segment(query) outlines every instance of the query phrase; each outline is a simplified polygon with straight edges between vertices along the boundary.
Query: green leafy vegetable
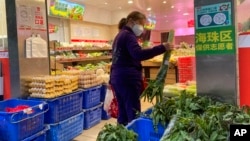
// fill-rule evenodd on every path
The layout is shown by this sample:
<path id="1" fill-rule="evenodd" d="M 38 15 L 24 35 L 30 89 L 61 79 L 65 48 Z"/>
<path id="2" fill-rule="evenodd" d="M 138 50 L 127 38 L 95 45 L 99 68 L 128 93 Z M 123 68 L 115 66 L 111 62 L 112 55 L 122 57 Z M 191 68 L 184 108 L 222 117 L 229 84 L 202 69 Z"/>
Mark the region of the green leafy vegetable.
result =
<path id="1" fill-rule="evenodd" d="M 147 100 L 150 102 L 152 102 L 155 98 L 157 103 L 161 101 L 162 101 L 163 97 L 163 91 L 165 83 L 165 81 L 168 69 L 169 63 L 168 64 L 171 55 L 171 51 L 168 51 L 164 53 L 163 60 L 161 64 L 160 68 L 155 80 L 151 80 L 148 84 L 148 85 L 145 89 L 141 95 L 141 98 L 144 98 L 144 101 Z M 169 33 L 168 43 L 169 42 L 173 42 L 174 32 L 174 30 L 171 30 Z"/>
<path id="2" fill-rule="evenodd" d="M 103 130 L 100 131 L 97 138 L 97 141 L 137 141 L 138 135 L 132 131 L 131 131 L 127 129 L 122 125 L 118 124 L 118 125 L 107 124 L 105 125 L 104 126 Z"/>

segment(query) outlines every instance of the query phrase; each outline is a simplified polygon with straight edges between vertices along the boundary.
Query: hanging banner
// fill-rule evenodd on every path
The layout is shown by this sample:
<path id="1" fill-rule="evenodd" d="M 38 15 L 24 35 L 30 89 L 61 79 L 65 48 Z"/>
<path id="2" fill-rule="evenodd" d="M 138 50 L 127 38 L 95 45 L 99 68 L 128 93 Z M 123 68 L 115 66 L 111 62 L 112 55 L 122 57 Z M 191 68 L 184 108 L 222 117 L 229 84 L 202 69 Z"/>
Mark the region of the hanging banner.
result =
<path id="1" fill-rule="evenodd" d="M 197 21 L 196 23 L 195 21 L 196 27 L 195 41 L 196 51 L 196 55 L 200 55 L 221 54 L 235 54 L 235 28 L 232 24 L 231 13 L 232 8 L 230 2 L 226 2 L 224 3 L 216 4 L 198 7 L 195 8 L 195 14 Z"/>
<path id="2" fill-rule="evenodd" d="M 53 16 L 64 17 L 62 18 L 67 18 L 75 20 L 83 20 L 83 17 L 85 10 L 84 6 L 78 4 L 72 3 L 62 0 L 51 0 L 50 2 L 49 11 L 49 15 Z"/>

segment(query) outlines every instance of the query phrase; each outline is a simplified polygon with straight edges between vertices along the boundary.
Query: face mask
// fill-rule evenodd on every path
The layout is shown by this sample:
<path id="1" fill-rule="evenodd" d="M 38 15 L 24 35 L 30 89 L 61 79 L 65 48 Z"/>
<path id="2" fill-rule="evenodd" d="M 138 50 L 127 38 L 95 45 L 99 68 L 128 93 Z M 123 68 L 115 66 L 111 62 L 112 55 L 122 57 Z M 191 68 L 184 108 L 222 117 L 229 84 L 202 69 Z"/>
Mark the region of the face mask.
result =
<path id="1" fill-rule="evenodd" d="M 136 36 L 140 36 L 143 32 L 144 29 L 142 25 L 136 24 L 132 27 L 132 29 Z"/>

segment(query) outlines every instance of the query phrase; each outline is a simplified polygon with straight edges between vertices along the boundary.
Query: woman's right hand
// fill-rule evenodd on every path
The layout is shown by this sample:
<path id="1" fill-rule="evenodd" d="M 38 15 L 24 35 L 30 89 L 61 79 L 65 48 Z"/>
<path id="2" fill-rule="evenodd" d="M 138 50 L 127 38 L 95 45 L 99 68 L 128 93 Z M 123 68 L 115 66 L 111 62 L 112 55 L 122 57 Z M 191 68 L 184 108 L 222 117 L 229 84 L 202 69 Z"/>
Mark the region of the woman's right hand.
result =
<path id="1" fill-rule="evenodd" d="M 166 50 L 166 51 L 170 51 L 174 49 L 174 45 L 172 43 L 164 42 L 163 44 Z"/>

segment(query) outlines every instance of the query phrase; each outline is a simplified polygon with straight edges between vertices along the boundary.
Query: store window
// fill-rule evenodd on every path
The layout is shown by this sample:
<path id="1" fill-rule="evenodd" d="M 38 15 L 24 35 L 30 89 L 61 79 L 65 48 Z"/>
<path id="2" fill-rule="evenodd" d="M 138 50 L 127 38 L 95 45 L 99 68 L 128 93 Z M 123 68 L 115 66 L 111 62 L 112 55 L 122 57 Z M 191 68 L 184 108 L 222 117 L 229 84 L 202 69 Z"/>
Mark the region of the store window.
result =
<path id="1" fill-rule="evenodd" d="M 0 0 L 0 20 L 1 18 L 0 23 L 0 51 L 8 50 L 7 49 L 7 28 L 6 19 L 5 0 Z"/>

